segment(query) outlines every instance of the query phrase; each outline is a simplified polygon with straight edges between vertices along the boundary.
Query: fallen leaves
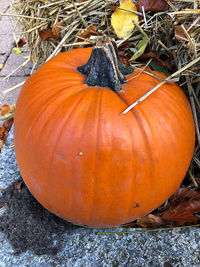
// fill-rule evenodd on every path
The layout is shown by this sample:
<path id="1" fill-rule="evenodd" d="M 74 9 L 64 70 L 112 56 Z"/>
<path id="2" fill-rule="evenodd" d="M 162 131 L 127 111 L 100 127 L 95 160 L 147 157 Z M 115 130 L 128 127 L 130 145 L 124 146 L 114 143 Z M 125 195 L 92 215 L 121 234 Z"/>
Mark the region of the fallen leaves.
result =
<path id="1" fill-rule="evenodd" d="M 22 47 L 26 44 L 26 39 L 25 38 L 22 38 L 18 41 L 17 46 L 17 47 L 21 48 Z"/>
<path id="2" fill-rule="evenodd" d="M 0 125 L 0 152 L 8 136 L 8 134 L 13 124 L 14 120 L 14 114 L 15 106 L 14 104 L 12 105 L 5 105 L 1 106 L 1 110 Z"/>
<path id="3" fill-rule="evenodd" d="M 43 30 L 39 31 L 39 35 L 42 41 L 44 41 L 48 39 L 53 38 L 55 40 L 59 37 L 61 29 L 60 26 L 61 26 L 65 23 L 61 22 L 57 22 L 53 27 L 52 29 Z"/>
<path id="4" fill-rule="evenodd" d="M 135 5 L 132 0 L 125 0 L 123 1 L 122 1 L 119 7 L 119 8 L 116 9 L 112 15 L 111 21 L 112 27 L 113 27 L 115 32 L 118 37 L 124 39 L 131 34 L 135 26 L 133 22 L 134 21 L 138 22 L 138 15 L 130 11 L 137 11 L 137 7 Z M 122 9 L 126 9 L 127 10 L 122 10 Z"/>
<path id="5" fill-rule="evenodd" d="M 179 188 L 175 193 L 170 199 L 166 207 L 161 207 L 159 211 L 158 211 L 153 214 L 149 214 L 137 220 L 137 225 L 141 227 L 155 228 L 156 227 L 167 227 L 171 226 L 174 227 L 187 225 L 189 223 L 197 224 L 198 220 L 196 214 L 200 212 L 200 191 L 195 190 L 188 188 Z"/>

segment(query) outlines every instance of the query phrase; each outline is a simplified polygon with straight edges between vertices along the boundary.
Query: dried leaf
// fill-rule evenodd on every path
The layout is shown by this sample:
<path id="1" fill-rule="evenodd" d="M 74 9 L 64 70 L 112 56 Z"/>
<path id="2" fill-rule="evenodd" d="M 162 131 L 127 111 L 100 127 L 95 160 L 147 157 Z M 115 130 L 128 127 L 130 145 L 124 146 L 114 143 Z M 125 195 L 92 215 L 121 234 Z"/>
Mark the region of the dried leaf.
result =
<path id="1" fill-rule="evenodd" d="M 0 69 L 1 71 L 4 65 L 2 64 L 0 64 Z"/>
<path id="2" fill-rule="evenodd" d="M 2 121 L 3 118 L 8 114 L 9 116 L 4 122 L 1 122 L 0 126 L 0 153 L 3 146 L 8 136 L 8 134 L 13 124 L 14 120 L 14 116 L 15 104 L 11 105 L 5 105 L 1 106 L 1 113 L 2 117 L 0 117 Z"/>
<path id="3" fill-rule="evenodd" d="M 134 61 L 141 56 L 144 52 L 148 44 L 148 42 L 151 40 L 147 37 L 145 36 L 141 39 L 143 40 L 140 40 L 137 46 L 137 52 L 131 57 L 130 61 L 132 62 Z"/>
<path id="4" fill-rule="evenodd" d="M 17 104 L 12 104 L 10 105 L 2 105 L 1 108 L 1 116 L 3 116 L 7 114 L 7 113 L 11 113 L 15 111 L 16 105 Z"/>
<path id="5" fill-rule="evenodd" d="M 170 201 L 168 205 L 168 209 L 162 213 L 161 218 L 164 220 L 172 221 L 176 223 L 176 225 L 180 226 L 185 224 L 186 223 L 197 223 L 198 219 L 194 214 L 200 212 L 200 192 L 187 188 L 179 188 L 173 196 L 172 196 Z"/>
<path id="6" fill-rule="evenodd" d="M 17 44 L 17 45 L 19 48 L 23 47 L 26 43 L 26 42 L 25 38 L 21 38 Z"/>
<path id="7" fill-rule="evenodd" d="M 138 23 L 138 15 L 134 14 L 134 13 L 117 8 L 113 14 L 112 15 L 111 21 L 112 27 L 113 27 L 115 32 L 118 37 L 123 39 L 130 35 L 134 28 L 134 24 L 133 21 L 137 21 Z M 126 0 L 122 1 L 119 7 L 125 9 L 132 11 L 137 11 L 137 9 L 132 0 Z"/>
<path id="8" fill-rule="evenodd" d="M 137 219 L 137 225 L 141 227 L 145 228 L 149 227 L 148 228 L 160 227 L 165 225 L 165 221 L 161 220 L 163 219 L 159 217 L 152 214 L 149 214 L 141 218 Z"/>
<path id="9" fill-rule="evenodd" d="M 52 38 L 57 39 L 59 37 L 61 29 L 59 26 L 63 26 L 64 23 L 62 22 L 58 22 L 53 26 L 52 31 L 54 37 Z"/>
<path id="10" fill-rule="evenodd" d="M 92 25 L 90 27 L 83 32 L 80 36 L 80 37 L 85 38 L 89 38 L 93 32 L 93 35 L 96 31 L 96 27 Z"/>
<path id="11" fill-rule="evenodd" d="M 109 7 L 110 11 L 115 11 L 117 8 L 118 7 L 120 6 L 118 5 L 113 5 Z"/>
<path id="12" fill-rule="evenodd" d="M 25 183 L 22 181 L 17 184 L 15 184 L 13 185 L 14 189 L 19 190 L 23 189 L 22 188 L 22 185 Z"/>
<path id="13" fill-rule="evenodd" d="M 140 59 L 157 58 L 156 59 L 160 57 L 159 53 L 157 52 L 159 51 L 150 51 L 145 53 L 143 53 L 140 57 Z"/>
<path id="14" fill-rule="evenodd" d="M 42 41 L 44 41 L 48 39 L 52 38 L 56 40 L 59 36 L 61 30 L 62 29 L 57 26 L 62 26 L 63 24 L 63 22 L 57 22 L 53 27 L 52 29 L 43 30 L 39 31 L 39 35 Z"/>
<path id="15" fill-rule="evenodd" d="M 139 0 L 136 5 L 137 5 L 138 11 L 141 12 L 142 12 L 142 6 L 144 7 L 144 11 L 148 11 L 159 12 L 164 11 L 168 9 L 168 5 L 166 1 L 164 0 Z"/>
<path id="16" fill-rule="evenodd" d="M 184 30 L 181 25 L 176 25 L 175 27 L 174 25 L 175 31 L 175 35 L 176 39 L 182 42 L 188 41 L 188 39 L 184 31 Z M 190 26 L 189 24 L 184 24 L 185 29 L 187 30 Z M 188 33 L 190 34 L 192 30 L 191 28 Z"/>

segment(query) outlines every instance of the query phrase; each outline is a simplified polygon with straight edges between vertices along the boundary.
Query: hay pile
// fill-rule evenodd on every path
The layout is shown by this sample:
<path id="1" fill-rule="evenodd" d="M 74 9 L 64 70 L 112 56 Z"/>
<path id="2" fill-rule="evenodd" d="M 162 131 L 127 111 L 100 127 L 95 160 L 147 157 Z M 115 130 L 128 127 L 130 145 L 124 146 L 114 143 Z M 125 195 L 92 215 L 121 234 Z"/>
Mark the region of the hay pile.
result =
<path id="1" fill-rule="evenodd" d="M 185 186 L 192 188 L 198 188 L 200 185 L 200 132 L 199 128 L 200 122 L 200 8 L 200 2 L 193 0 L 178 0 L 170 1 L 166 0 L 169 6 L 168 10 L 154 13 L 150 12 L 140 13 L 140 21 L 131 34 L 126 39 L 122 40 L 117 37 L 111 25 L 111 16 L 115 7 L 119 6 L 119 1 L 88 0 L 84 1 L 57 0 L 16 0 L 12 6 L 17 15 L 17 26 L 20 26 L 20 32 L 16 32 L 17 44 L 20 39 L 24 38 L 30 49 L 30 59 L 36 67 L 52 57 L 61 52 L 79 47 L 84 47 L 93 44 L 95 40 L 105 34 L 115 39 L 120 50 L 120 54 L 123 60 L 128 61 L 134 53 L 138 43 L 144 35 L 150 37 L 150 42 L 144 55 L 131 64 L 137 66 L 149 64 L 153 69 L 157 63 L 171 74 L 170 78 L 177 81 L 186 93 L 190 101 L 195 121 L 197 141 L 193 159 L 188 172 Z M 42 34 L 50 30 L 53 34 L 52 38 L 43 39 Z M 57 25 L 57 29 L 55 31 L 55 25 Z"/>

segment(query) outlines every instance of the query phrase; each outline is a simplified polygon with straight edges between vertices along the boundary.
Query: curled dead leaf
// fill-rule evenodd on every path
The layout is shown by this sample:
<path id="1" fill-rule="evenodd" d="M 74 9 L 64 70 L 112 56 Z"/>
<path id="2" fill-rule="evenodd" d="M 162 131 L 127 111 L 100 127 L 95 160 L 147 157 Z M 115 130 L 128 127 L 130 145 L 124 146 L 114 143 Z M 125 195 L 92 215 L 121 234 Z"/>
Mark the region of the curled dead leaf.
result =
<path id="1" fill-rule="evenodd" d="M 181 42 L 189 41 L 188 40 L 188 39 L 185 32 L 183 28 L 184 27 L 187 32 L 187 29 L 191 26 L 188 24 L 184 24 L 184 26 L 178 25 L 174 26 L 175 32 L 175 38 Z M 189 35 L 192 31 L 192 30 L 191 28 L 188 32 Z"/>
<path id="2" fill-rule="evenodd" d="M 2 105 L 1 108 L 1 116 L 3 116 L 7 114 L 7 113 L 11 113 L 15 111 L 16 105 L 17 104 L 12 104 L 10 105 Z"/>
<path id="3" fill-rule="evenodd" d="M 42 41 L 44 41 L 48 39 L 53 38 L 55 40 L 59 37 L 61 29 L 59 26 L 61 26 L 65 23 L 61 22 L 57 22 L 53 27 L 52 29 L 43 30 L 39 31 L 39 35 Z"/>
<path id="4" fill-rule="evenodd" d="M 0 129 L 0 153 L 3 146 L 8 136 L 8 134 L 13 124 L 14 120 L 14 113 L 16 105 L 14 104 L 12 105 L 5 105 L 1 106 L 1 112 Z M 5 118 L 8 113 L 8 118 L 5 119 Z"/>
<path id="5" fill-rule="evenodd" d="M 24 183 L 23 181 L 22 181 L 18 183 L 13 185 L 14 189 L 19 190 L 21 190 Z"/>
<path id="6" fill-rule="evenodd" d="M 165 223 L 162 218 L 161 218 L 158 216 L 151 214 L 149 214 L 141 218 L 137 219 L 137 225 L 144 228 L 153 228 L 160 227 L 165 225 Z"/>
<path id="7" fill-rule="evenodd" d="M 18 41 L 17 46 L 21 48 L 22 47 L 26 44 L 26 39 L 24 38 L 22 38 Z"/>

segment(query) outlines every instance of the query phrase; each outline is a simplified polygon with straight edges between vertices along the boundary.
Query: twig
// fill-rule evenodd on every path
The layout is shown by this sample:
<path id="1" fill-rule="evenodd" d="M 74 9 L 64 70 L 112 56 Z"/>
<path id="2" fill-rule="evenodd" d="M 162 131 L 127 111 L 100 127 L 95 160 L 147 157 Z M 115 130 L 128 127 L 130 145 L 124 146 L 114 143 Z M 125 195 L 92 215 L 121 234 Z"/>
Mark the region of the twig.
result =
<path id="1" fill-rule="evenodd" d="M 1 13 L 0 12 L 0 16 L 7 16 L 18 17 L 31 19 L 42 20 L 47 20 L 47 21 L 51 19 L 47 18 L 49 19 L 45 18 L 37 17 L 24 15 L 16 14 Z"/>
<path id="2" fill-rule="evenodd" d="M 73 5 L 77 12 L 77 13 L 81 20 L 83 24 L 87 29 L 88 25 L 85 20 L 81 14 L 74 1 L 72 1 Z"/>
<path id="3" fill-rule="evenodd" d="M 197 139 L 199 146 L 200 149 L 200 132 L 199 128 L 197 115 L 196 110 L 194 99 L 193 95 L 191 82 L 189 80 L 188 74 L 187 77 L 188 81 L 187 84 L 190 100 L 191 106 L 193 114 L 194 120 L 196 131 Z"/>
<path id="4" fill-rule="evenodd" d="M 125 114 L 129 111 L 135 106 L 141 102 L 154 92 L 159 88 L 166 82 L 169 80 L 170 80 L 181 73 L 182 72 L 189 68 L 193 65 L 197 63 L 199 60 L 200 62 L 200 57 L 197 58 L 185 66 L 168 77 L 167 76 L 166 80 L 161 82 L 148 92 L 138 100 L 131 105 L 119 115 L 123 115 Z"/>
<path id="5" fill-rule="evenodd" d="M 11 88 L 4 91 L 2 92 L 5 94 L 6 94 L 22 86 L 25 82 L 25 81 L 22 82 L 16 85 Z"/>

